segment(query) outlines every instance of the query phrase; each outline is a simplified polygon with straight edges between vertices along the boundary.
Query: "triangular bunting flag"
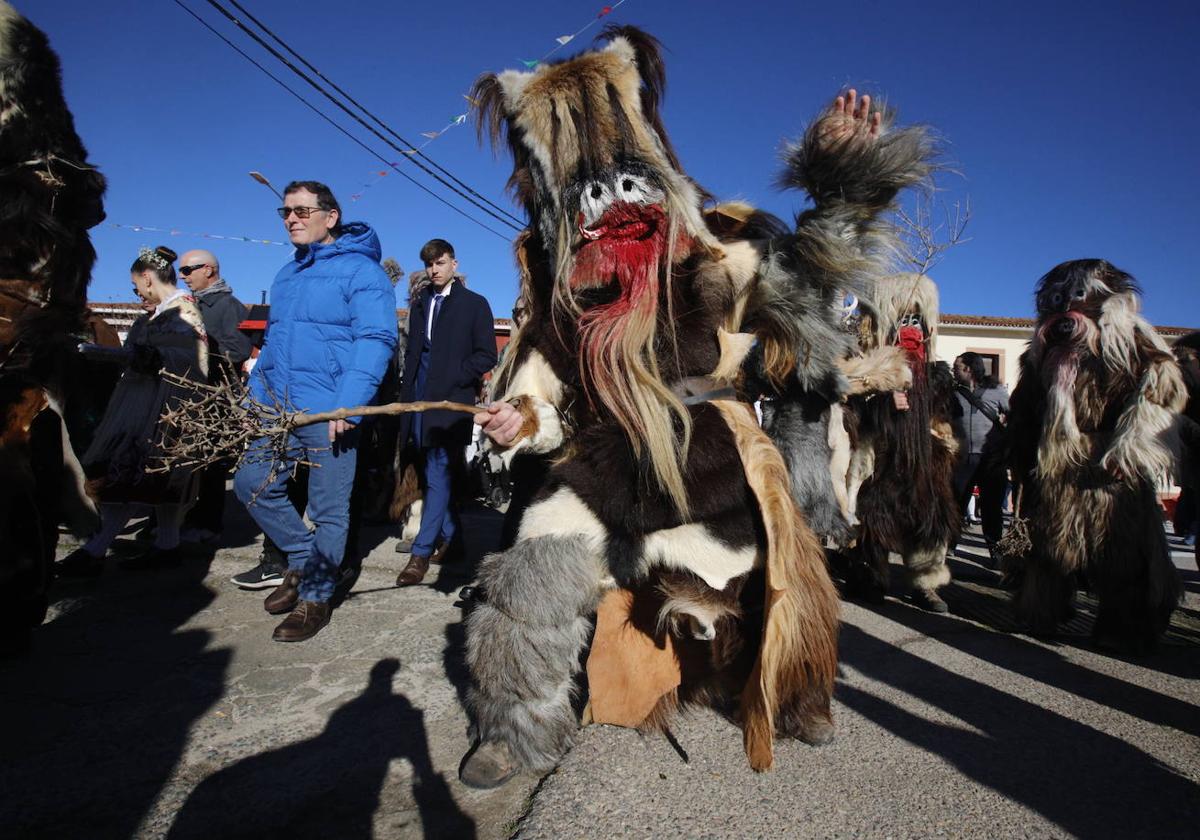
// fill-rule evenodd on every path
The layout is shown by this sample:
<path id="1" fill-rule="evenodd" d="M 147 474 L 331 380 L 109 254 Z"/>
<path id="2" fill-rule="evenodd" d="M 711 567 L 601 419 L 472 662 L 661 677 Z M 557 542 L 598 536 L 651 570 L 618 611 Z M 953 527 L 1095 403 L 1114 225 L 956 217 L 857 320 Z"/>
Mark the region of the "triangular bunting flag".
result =
<path id="1" fill-rule="evenodd" d="M 455 117 L 452 121 L 452 125 L 460 125 L 464 123 L 467 118 L 467 114 L 462 114 Z"/>
<path id="2" fill-rule="evenodd" d="M 463 94 L 463 98 L 473 107 L 478 107 L 480 103 L 477 99 L 475 99 L 468 95 Z"/>
<path id="3" fill-rule="evenodd" d="M 609 6 L 604 6 L 596 17 L 600 18 L 607 15 L 613 11 L 613 7 Z"/>
<path id="4" fill-rule="evenodd" d="M 561 45 L 565 45 L 573 39 L 574 35 L 564 35 L 556 38 L 555 40 Z"/>
<path id="5" fill-rule="evenodd" d="M 441 132 L 439 131 L 433 131 L 431 132 L 421 132 L 422 136 L 432 140 L 439 136 Z"/>
<path id="6" fill-rule="evenodd" d="M 527 69 L 532 69 L 540 64 L 540 60 L 521 60 Z"/>

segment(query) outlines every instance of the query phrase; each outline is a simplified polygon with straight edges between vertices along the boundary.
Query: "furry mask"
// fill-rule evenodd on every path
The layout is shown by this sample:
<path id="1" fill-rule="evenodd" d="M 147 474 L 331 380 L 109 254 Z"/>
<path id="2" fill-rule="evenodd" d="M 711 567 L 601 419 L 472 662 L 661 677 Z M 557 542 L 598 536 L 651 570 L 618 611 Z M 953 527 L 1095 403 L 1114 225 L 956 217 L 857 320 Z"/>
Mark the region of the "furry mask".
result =
<path id="1" fill-rule="evenodd" d="M 480 77 L 472 95 L 479 104 L 481 134 L 489 133 L 494 144 L 506 134 L 515 165 L 509 183 L 556 266 L 556 281 L 580 290 L 623 280 L 611 269 L 622 253 L 644 251 L 653 245 L 662 253 L 672 252 L 672 263 L 683 259 L 695 243 L 717 247 L 701 218 L 702 191 L 683 173 L 658 115 L 666 80 L 658 41 L 633 27 L 610 28 L 604 32 L 605 46 L 560 63 L 543 65 L 530 72 L 511 71 Z"/>
<path id="2" fill-rule="evenodd" d="M 924 330 L 925 357 L 936 358 L 936 341 L 939 316 L 939 296 L 937 286 L 928 276 L 907 273 L 893 275 L 877 280 L 874 297 L 876 340 L 879 347 L 897 343 L 900 329 L 905 325 L 905 318 L 918 314 L 916 324 Z"/>
<path id="3" fill-rule="evenodd" d="M 1038 363 L 1045 363 L 1045 373 L 1055 377 L 1058 367 L 1077 365 L 1082 356 L 1102 357 L 1111 370 L 1129 369 L 1135 360 L 1134 338 L 1137 331 L 1139 289 L 1131 276 L 1103 260 L 1083 259 L 1059 264 L 1039 280 L 1035 294 L 1038 322 L 1031 347 Z"/>
<path id="4" fill-rule="evenodd" d="M 657 40 L 635 28 L 607 28 L 604 46 L 560 63 L 481 77 L 472 92 L 480 113 L 479 133 L 489 133 L 494 145 L 505 134 L 515 163 L 510 185 L 529 216 L 531 231 L 521 242 L 531 312 L 550 319 L 561 336 L 572 334 L 581 381 L 590 405 L 617 420 L 636 453 L 647 452 L 652 471 L 682 511 L 686 509 L 680 466 L 690 441 L 690 415 L 665 382 L 658 368 L 659 335 L 661 306 L 672 299 L 672 280 L 686 259 L 722 252 L 701 217 L 704 193 L 683 173 L 658 115 L 666 79 Z"/>

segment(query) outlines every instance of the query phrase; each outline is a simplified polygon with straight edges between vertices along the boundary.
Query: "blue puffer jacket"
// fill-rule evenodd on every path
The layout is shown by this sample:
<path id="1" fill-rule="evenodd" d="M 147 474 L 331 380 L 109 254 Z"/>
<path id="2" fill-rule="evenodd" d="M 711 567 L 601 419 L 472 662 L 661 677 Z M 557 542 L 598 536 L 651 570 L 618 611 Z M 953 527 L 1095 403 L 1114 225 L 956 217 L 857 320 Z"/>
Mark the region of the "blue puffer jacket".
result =
<path id="1" fill-rule="evenodd" d="M 271 404 L 271 394 L 295 407 L 312 413 L 371 403 L 398 342 L 395 296 L 392 284 L 380 265 L 381 247 L 376 233 L 365 223 L 344 224 L 342 235 L 329 244 L 296 248 L 294 261 L 282 267 L 271 286 L 269 323 L 265 343 L 248 383 L 252 397 Z"/>

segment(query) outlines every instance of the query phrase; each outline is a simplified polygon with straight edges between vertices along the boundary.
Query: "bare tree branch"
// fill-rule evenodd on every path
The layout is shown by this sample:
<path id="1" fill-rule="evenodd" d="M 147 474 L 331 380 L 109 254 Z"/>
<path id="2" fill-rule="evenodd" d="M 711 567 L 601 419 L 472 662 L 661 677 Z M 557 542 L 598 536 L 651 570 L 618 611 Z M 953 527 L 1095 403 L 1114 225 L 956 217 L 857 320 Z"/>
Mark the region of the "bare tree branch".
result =
<path id="1" fill-rule="evenodd" d="M 926 193 L 918 196 L 915 207 L 911 212 L 902 208 L 896 212 L 904 256 L 918 275 L 924 275 L 941 261 L 947 251 L 956 246 L 971 241 L 964 234 L 971 217 L 972 210 L 969 196 L 963 201 L 957 201 L 952 205 L 941 204 L 939 214 L 931 194 Z M 935 215 L 940 217 L 935 222 Z"/>
<path id="2" fill-rule="evenodd" d="M 299 427 L 358 416 L 393 415 L 438 409 L 473 414 L 479 410 L 476 406 L 447 401 L 427 401 L 346 408 L 311 414 L 298 411 L 275 398 L 268 404 L 251 397 L 239 380 L 227 378 L 216 384 L 199 383 L 164 371 L 161 375 L 164 380 L 191 393 L 163 411 L 160 420 L 163 436 L 160 454 L 146 471 L 150 473 L 165 473 L 177 469 L 200 469 L 215 463 L 234 460 L 239 467 L 245 463 L 270 463 L 265 486 L 275 480 L 282 465 L 315 465 L 303 458 L 303 451 L 293 444 L 292 432 Z"/>

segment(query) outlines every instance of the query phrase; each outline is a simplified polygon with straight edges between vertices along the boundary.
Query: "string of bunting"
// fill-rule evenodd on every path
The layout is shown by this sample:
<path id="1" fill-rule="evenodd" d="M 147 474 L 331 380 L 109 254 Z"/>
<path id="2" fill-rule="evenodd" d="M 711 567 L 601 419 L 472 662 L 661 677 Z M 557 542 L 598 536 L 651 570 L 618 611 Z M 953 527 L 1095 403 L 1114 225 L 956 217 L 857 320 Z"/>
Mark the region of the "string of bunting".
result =
<path id="1" fill-rule="evenodd" d="M 557 52 L 626 2 L 626 0 L 619 0 L 611 5 L 603 5 L 595 16 L 573 33 L 559 36 L 555 38 L 556 45 L 538 59 L 520 59 L 521 63 L 528 69 L 533 69 L 546 61 Z M 465 112 L 452 116 L 447 124 L 439 130 L 419 132 L 426 140 L 415 148 L 403 150 L 403 154 L 410 156 L 422 151 L 430 144 L 450 130 L 466 123 L 472 110 L 478 106 L 478 102 L 468 95 L 462 94 L 468 106 Z M 377 170 L 372 172 L 372 180 L 362 184 L 359 191 L 350 196 L 350 202 L 356 202 L 362 198 L 365 193 L 389 175 L 389 170 Z M 401 165 L 399 160 L 388 164 L 393 167 Z"/>
<path id="2" fill-rule="evenodd" d="M 191 232 L 173 228 L 164 228 L 146 225 L 130 225 L 113 222 L 105 222 L 105 226 L 138 232 L 150 232 L 163 233 L 173 236 L 187 236 L 208 239 L 231 241 L 260 245 L 295 247 L 290 243 L 265 239 L 260 239 L 243 236 L 236 236 L 202 232 Z"/>

